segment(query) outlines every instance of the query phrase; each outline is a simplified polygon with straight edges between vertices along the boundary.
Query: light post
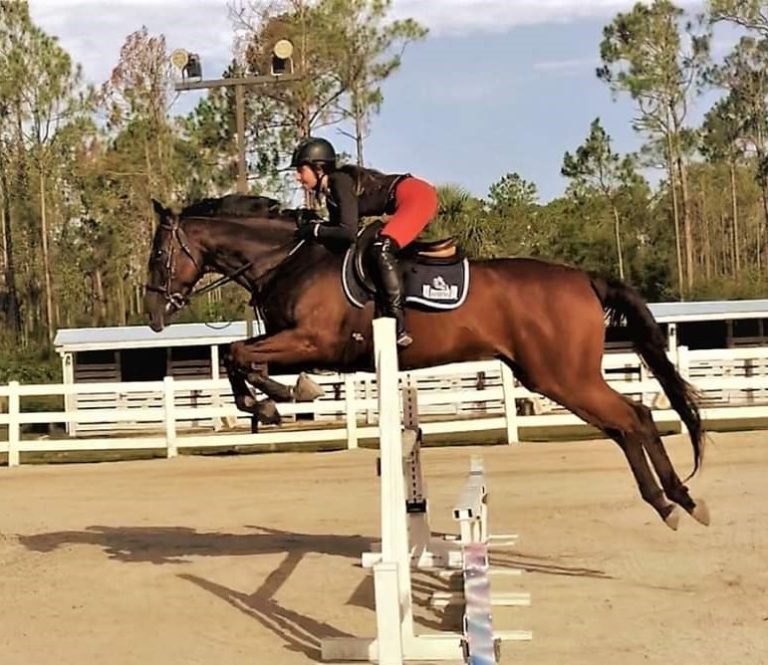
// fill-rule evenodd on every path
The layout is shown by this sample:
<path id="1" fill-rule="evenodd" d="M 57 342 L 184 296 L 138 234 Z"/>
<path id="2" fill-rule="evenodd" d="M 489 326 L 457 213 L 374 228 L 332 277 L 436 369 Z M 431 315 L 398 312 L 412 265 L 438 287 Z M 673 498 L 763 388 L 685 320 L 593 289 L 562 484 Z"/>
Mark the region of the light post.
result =
<path id="1" fill-rule="evenodd" d="M 289 40 L 281 39 L 273 45 L 270 67 L 270 74 L 266 75 L 205 80 L 202 79 L 202 68 L 199 55 L 180 49 L 175 50 L 170 57 L 171 63 L 182 73 L 182 80 L 174 85 L 175 91 L 183 91 L 201 89 L 211 89 L 219 87 L 235 87 L 235 93 L 237 146 L 238 144 L 238 172 L 237 189 L 238 193 L 245 194 L 248 190 L 246 170 L 245 147 L 244 88 L 251 86 L 277 85 L 300 80 L 301 76 L 293 72 L 293 45 Z"/>

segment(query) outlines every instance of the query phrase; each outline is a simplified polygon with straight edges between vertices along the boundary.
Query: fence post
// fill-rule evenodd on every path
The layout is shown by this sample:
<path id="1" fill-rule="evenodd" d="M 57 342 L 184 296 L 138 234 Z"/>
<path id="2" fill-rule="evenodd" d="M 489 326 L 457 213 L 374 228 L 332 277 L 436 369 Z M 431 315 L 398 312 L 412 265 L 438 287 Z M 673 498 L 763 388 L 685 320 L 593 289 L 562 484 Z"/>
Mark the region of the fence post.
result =
<path id="1" fill-rule="evenodd" d="M 365 391 L 364 395 L 366 400 L 371 400 L 373 397 L 373 392 L 372 377 L 366 376 L 364 380 Z M 374 421 L 374 411 L 372 406 L 368 406 L 366 410 L 366 425 L 371 425 Z"/>
<path id="2" fill-rule="evenodd" d="M 679 346 L 677 349 L 677 363 L 678 371 L 684 380 L 689 381 L 690 379 L 690 369 L 689 348 L 686 346 Z M 681 419 L 679 419 L 680 423 L 681 433 L 686 433 L 685 425 Z"/>
<path id="3" fill-rule="evenodd" d="M 638 380 L 642 386 L 649 377 L 648 372 L 644 363 L 638 358 L 639 373 Z M 646 398 L 646 392 L 642 391 L 640 393 L 640 403 L 644 405 L 653 404 L 653 399 L 649 402 Z"/>
<path id="4" fill-rule="evenodd" d="M 350 372 L 344 375 L 345 385 L 345 403 L 346 421 L 347 443 L 347 449 L 358 449 L 357 422 L 356 387 L 356 378 L 355 374 Z"/>
<path id="5" fill-rule="evenodd" d="M 690 369 L 689 348 L 686 346 L 679 346 L 678 349 L 677 361 L 678 371 L 684 379 L 689 380 L 690 374 Z"/>
<path id="6" fill-rule="evenodd" d="M 20 437 L 20 404 L 19 383 L 16 381 L 9 381 L 8 414 L 9 418 L 8 427 L 8 467 L 20 466 L 20 453 L 19 449 Z"/>
<path id="7" fill-rule="evenodd" d="M 677 365 L 678 347 L 677 323 L 669 323 L 667 330 L 667 350 L 669 355 L 671 355 L 670 361 Z"/>
<path id="8" fill-rule="evenodd" d="M 220 378 L 220 365 L 219 348 L 217 344 L 211 345 L 211 379 L 217 382 Z M 219 389 L 215 388 L 211 394 L 212 398 L 211 402 L 214 407 L 220 408 L 222 403 Z M 212 420 L 213 430 L 217 432 L 222 429 L 224 418 L 219 416 L 214 416 Z"/>
<path id="9" fill-rule="evenodd" d="M 507 433 L 507 444 L 519 443 L 519 436 L 515 395 L 515 383 L 514 376 L 509 366 L 500 361 L 505 416 Z"/>
<path id="10" fill-rule="evenodd" d="M 62 375 L 64 386 L 74 385 L 74 353 L 64 353 L 62 356 Z M 65 413 L 69 414 L 77 411 L 77 407 L 78 397 L 77 393 L 67 391 L 64 394 Z M 77 435 L 77 421 L 69 421 L 65 423 L 65 428 L 68 436 L 73 437 Z"/>
<path id="11" fill-rule="evenodd" d="M 167 457 L 172 458 L 178 455 L 176 431 L 175 412 L 175 391 L 174 380 L 172 376 L 166 376 L 164 379 L 164 403 Z"/>

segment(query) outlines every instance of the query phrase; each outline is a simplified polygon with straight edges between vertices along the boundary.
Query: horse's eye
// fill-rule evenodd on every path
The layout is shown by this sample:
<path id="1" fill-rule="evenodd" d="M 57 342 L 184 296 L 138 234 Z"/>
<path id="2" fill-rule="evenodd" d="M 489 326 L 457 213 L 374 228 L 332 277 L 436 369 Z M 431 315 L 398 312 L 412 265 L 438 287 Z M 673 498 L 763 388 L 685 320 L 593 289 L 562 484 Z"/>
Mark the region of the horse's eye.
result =
<path id="1" fill-rule="evenodd" d="M 160 249 L 158 251 L 157 249 L 155 256 L 158 258 L 163 256 L 164 254 L 164 250 Z"/>

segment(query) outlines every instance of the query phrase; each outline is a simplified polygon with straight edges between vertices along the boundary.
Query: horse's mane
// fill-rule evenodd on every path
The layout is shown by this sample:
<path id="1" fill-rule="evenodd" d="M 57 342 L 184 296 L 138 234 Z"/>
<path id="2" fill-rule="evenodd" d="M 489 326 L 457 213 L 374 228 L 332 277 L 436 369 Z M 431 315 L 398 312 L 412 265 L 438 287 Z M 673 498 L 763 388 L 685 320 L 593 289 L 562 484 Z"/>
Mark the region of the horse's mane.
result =
<path id="1" fill-rule="evenodd" d="M 247 218 L 256 216 L 274 219 L 288 219 L 297 220 L 300 216 L 304 219 L 320 219 L 319 215 L 312 210 L 304 209 L 289 209 L 283 208 L 278 200 L 264 196 L 255 196 L 239 194 L 231 194 L 216 198 L 206 198 L 195 202 L 183 208 L 181 212 L 181 218 L 192 217 L 242 217 Z"/>

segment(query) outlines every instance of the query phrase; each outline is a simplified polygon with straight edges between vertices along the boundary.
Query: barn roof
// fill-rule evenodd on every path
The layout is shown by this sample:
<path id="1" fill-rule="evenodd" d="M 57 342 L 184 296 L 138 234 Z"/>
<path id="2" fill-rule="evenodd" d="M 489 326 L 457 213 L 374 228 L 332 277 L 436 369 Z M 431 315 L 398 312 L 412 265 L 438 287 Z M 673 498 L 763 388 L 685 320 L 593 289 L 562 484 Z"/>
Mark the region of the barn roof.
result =
<path id="1" fill-rule="evenodd" d="M 227 343 L 247 337 L 247 329 L 245 320 L 219 323 L 184 323 L 170 325 L 159 333 L 155 333 L 147 326 L 132 326 L 60 329 L 54 338 L 54 346 L 59 353 L 95 350 L 103 350 L 129 348 L 169 347 L 180 346 L 208 346 Z M 259 322 L 254 322 L 254 334 L 260 334 Z"/>
<path id="2" fill-rule="evenodd" d="M 679 322 L 750 319 L 768 318 L 768 299 L 756 299 L 752 300 L 714 301 L 654 303 L 650 305 L 651 310 L 658 322 Z"/>
<path id="3" fill-rule="evenodd" d="M 173 324 L 160 333 L 155 333 L 147 326 L 134 326 L 62 329 L 57 332 L 54 342 L 57 351 L 64 352 L 133 348 L 184 346 L 204 346 L 228 343 L 246 337 L 246 321 L 233 321 L 222 323 L 197 323 Z M 650 309 L 658 321 L 664 323 L 768 318 L 768 299 L 750 300 L 682 302 L 651 303 Z M 260 330 L 258 320 L 254 325 L 255 334 L 259 334 Z"/>

